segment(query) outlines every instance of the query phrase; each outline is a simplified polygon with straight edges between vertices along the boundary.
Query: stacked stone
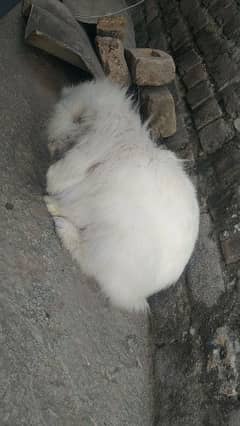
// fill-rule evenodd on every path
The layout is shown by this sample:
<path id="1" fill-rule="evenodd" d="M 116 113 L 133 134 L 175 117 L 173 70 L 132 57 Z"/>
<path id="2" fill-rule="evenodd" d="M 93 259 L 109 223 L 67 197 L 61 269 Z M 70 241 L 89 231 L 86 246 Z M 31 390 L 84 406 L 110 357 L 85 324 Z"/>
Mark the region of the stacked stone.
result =
<path id="1" fill-rule="evenodd" d="M 167 86 L 175 79 L 175 65 L 171 56 L 163 51 L 157 49 L 145 48 L 140 48 L 124 49 L 123 42 L 126 21 L 122 16 L 116 17 L 106 17 L 99 19 L 97 26 L 97 31 L 96 44 L 99 56 L 106 76 L 113 81 L 128 87 L 131 83 L 140 88 L 142 112 L 144 120 L 150 119 L 150 127 L 152 135 L 155 139 L 166 138 L 173 135 L 176 131 L 176 119 L 174 99 Z"/>
<path id="2" fill-rule="evenodd" d="M 123 41 L 125 33 L 126 23 L 126 19 L 120 15 L 115 17 L 105 17 L 98 20 L 97 26 L 97 30 L 96 45 L 98 52 L 103 68 L 105 74 L 108 78 L 117 83 L 125 86 L 129 86 L 131 81 L 129 71 L 125 60 L 124 53 L 124 48 Z"/>

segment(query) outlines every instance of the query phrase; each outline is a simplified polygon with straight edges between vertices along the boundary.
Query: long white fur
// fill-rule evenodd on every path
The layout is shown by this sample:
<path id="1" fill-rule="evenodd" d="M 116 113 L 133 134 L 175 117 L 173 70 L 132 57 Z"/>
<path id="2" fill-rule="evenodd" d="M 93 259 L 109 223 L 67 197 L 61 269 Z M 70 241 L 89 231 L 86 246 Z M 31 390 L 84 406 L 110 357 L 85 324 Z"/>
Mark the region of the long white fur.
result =
<path id="1" fill-rule="evenodd" d="M 87 82 L 74 87 L 65 89 L 50 121 L 48 130 L 50 151 L 54 152 L 58 147 L 63 147 L 66 141 L 72 140 L 74 144 L 60 160 L 50 166 L 47 175 L 47 190 L 49 195 L 46 199 L 49 211 L 53 215 L 58 233 L 63 243 L 80 265 L 84 273 L 95 278 L 114 305 L 130 310 L 146 310 L 148 306 L 146 298 L 156 292 L 167 287 L 176 282 L 183 271 L 192 253 L 197 238 L 199 223 L 199 209 L 194 188 L 183 168 L 182 162 L 171 152 L 155 146 L 146 127 L 142 124 L 138 113 L 126 95 L 126 91 L 106 80 Z"/>

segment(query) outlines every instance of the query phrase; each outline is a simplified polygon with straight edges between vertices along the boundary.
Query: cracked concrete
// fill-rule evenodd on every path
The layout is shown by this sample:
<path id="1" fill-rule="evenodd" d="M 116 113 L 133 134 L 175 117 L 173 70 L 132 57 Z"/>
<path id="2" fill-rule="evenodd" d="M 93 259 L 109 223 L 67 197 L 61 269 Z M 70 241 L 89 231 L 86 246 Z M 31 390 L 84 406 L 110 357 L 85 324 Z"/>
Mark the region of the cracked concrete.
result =
<path id="1" fill-rule="evenodd" d="M 72 261 L 68 253 L 62 249 L 54 231 L 53 225 L 42 199 L 44 188 L 44 174 L 47 167 L 46 141 L 44 135 L 45 122 L 61 86 L 69 79 L 71 69 L 37 50 L 23 44 L 23 23 L 18 6 L 1 20 L 0 31 L 0 72 L 1 78 L 0 101 L 1 153 L 0 159 L 1 183 L 0 252 L 0 420 L 1 426 L 44 426 L 85 426 L 89 425 L 108 426 L 149 426 L 152 422 L 153 411 L 152 398 L 152 350 L 148 327 L 148 320 L 145 316 L 123 313 L 111 307 L 100 292 L 96 284 L 86 279 Z"/>

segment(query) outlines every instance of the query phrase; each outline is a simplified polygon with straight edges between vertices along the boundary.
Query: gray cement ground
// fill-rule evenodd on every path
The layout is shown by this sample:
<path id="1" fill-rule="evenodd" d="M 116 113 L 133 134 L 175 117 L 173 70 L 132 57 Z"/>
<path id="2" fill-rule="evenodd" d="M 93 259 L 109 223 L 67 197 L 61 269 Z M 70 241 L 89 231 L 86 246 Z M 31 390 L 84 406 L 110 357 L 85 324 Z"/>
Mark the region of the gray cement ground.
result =
<path id="1" fill-rule="evenodd" d="M 65 251 L 61 247 L 42 199 L 44 188 L 44 175 L 47 165 L 46 142 L 44 135 L 44 128 L 46 120 L 60 88 L 67 81 L 64 64 L 45 56 L 41 52 L 24 45 L 23 36 L 23 23 L 19 6 L 0 21 L 0 112 L 1 146 L 0 164 L 1 176 L 0 238 L 1 242 L 0 267 L 1 280 L 0 287 L 0 426 L 85 426 L 89 425 L 108 426 L 148 426 L 152 424 L 152 358 L 147 317 L 128 315 L 110 307 L 94 283 L 87 281 Z"/>

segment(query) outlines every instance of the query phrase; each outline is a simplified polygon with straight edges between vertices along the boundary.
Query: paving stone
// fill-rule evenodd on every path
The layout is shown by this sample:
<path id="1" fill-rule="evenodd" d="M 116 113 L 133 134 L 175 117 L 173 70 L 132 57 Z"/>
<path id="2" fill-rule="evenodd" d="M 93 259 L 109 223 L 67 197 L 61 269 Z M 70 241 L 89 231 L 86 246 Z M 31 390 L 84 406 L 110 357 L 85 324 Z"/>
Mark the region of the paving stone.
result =
<path id="1" fill-rule="evenodd" d="M 203 213 L 200 218 L 200 227 L 199 236 L 194 253 L 187 270 L 188 281 L 191 289 L 191 293 L 194 300 L 199 303 L 203 303 L 209 307 L 213 306 L 218 300 L 221 294 L 224 292 L 225 288 L 222 272 L 221 262 L 221 258 L 216 239 L 213 233 L 213 226 L 210 217 L 207 213 Z"/>
<path id="2" fill-rule="evenodd" d="M 227 6 L 218 9 L 217 12 L 217 14 L 215 16 L 216 21 L 220 24 L 224 31 L 224 27 L 234 21 L 234 18 L 239 12 L 236 7 L 236 5 L 232 3 L 226 7 Z"/>
<path id="3" fill-rule="evenodd" d="M 227 112 L 231 117 L 236 118 L 239 114 L 240 116 L 240 83 L 235 83 L 231 85 L 222 90 L 220 94 L 222 101 L 223 99 L 224 106 Z"/>
<path id="4" fill-rule="evenodd" d="M 208 79 L 208 76 L 204 64 L 200 64 L 196 65 L 187 72 L 183 77 L 183 81 L 187 88 L 190 89 L 192 88 L 201 82 Z"/>
<path id="5" fill-rule="evenodd" d="M 199 130 L 215 120 L 221 117 L 222 116 L 222 112 L 215 98 L 212 98 L 201 105 L 201 106 L 194 110 L 193 115 L 194 122 L 197 129 L 198 130 Z"/>
<path id="6" fill-rule="evenodd" d="M 176 63 L 177 63 L 177 67 L 181 75 L 183 75 L 187 73 L 189 71 L 195 66 L 201 64 L 202 60 L 198 53 L 193 49 L 189 49 L 187 52 L 180 56 L 177 56 Z"/>
<path id="7" fill-rule="evenodd" d="M 195 86 L 188 91 L 186 95 L 186 99 L 192 110 L 194 110 L 197 108 L 205 102 L 210 98 L 213 97 L 214 93 L 208 81 L 202 81 L 196 86 Z"/>
<path id="8" fill-rule="evenodd" d="M 233 137 L 233 132 L 229 126 L 222 117 L 210 124 L 199 131 L 200 142 L 203 149 L 206 153 L 212 153 L 218 150 L 222 145 Z"/>
<path id="9" fill-rule="evenodd" d="M 190 157 L 191 161 L 193 159 L 193 155 L 191 143 L 190 143 L 188 131 L 187 131 L 183 112 L 180 110 L 179 105 L 176 105 L 176 115 L 177 127 L 176 125 L 177 130 L 175 134 L 166 139 L 166 146 L 171 150 L 178 153 L 178 156 L 182 158 L 186 158 Z"/>
<path id="10" fill-rule="evenodd" d="M 234 126 L 238 133 L 239 132 L 240 134 L 240 117 L 239 117 L 235 119 L 234 122 Z"/>
<path id="11" fill-rule="evenodd" d="M 223 31 L 226 36 L 230 39 L 234 39 L 237 43 L 238 47 L 239 45 L 239 41 L 240 25 L 240 21 L 239 12 L 237 12 L 227 24 L 223 27 Z"/>
<path id="12" fill-rule="evenodd" d="M 171 43 L 173 50 L 176 51 L 185 45 L 187 46 L 191 44 L 191 36 L 189 32 L 185 23 L 180 19 L 179 19 L 176 25 L 172 28 L 171 35 L 172 38 Z"/>
<path id="13" fill-rule="evenodd" d="M 220 91 L 224 89 L 226 87 L 231 84 L 234 79 L 239 76 L 239 65 L 233 62 L 231 58 L 228 53 L 223 53 L 218 56 L 216 60 L 209 65 L 209 67 L 211 75 L 215 81 L 217 86 Z"/>
<path id="14" fill-rule="evenodd" d="M 220 149 L 215 155 L 213 160 L 213 164 L 217 178 L 221 188 L 223 191 L 228 188 L 232 186 L 237 182 L 240 182 L 240 150 L 237 146 L 237 143 L 234 139 L 233 141 Z"/>
<path id="15" fill-rule="evenodd" d="M 240 261 L 240 223 L 239 225 L 239 230 L 236 234 L 231 236 L 231 238 L 227 238 L 221 241 L 221 245 L 225 261 L 228 264 L 235 263 L 239 261 Z"/>
<path id="16" fill-rule="evenodd" d="M 175 79 L 175 65 L 173 60 L 171 56 L 165 52 L 158 50 L 146 48 L 137 49 L 126 49 L 126 58 L 130 71 L 133 83 L 134 83 L 140 86 L 159 86 L 164 85 L 169 83 Z"/>
<path id="17" fill-rule="evenodd" d="M 229 51 L 229 42 L 222 37 L 222 35 L 219 31 L 217 24 L 212 23 L 203 29 L 197 34 L 196 41 L 197 45 L 202 53 L 207 64 L 212 64 L 217 58 L 225 53 Z"/>
<path id="18" fill-rule="evenodd" d="M 126 17 L 122 16 L 106 16 L 108 17 L 103 17 L 98 19 L 97 26 L 97 35 L 99 36 L 112 37 L 117 38 L 123 41 L 125 35 L 127 23 Z"/>
<path id="19" fill-rule="evenodd" d="M 161 137 L 166 138 L 172 135 L 176 132 L 176 120 L 175 105 L 174 100 L 170 92 L 167 88 L 152 88 L 144 88 L 141 92 L 142 110 L 144 118 L 147 119 L 151 116 L 153 117 L 150 123 L 152 133 L 155 138 L 159 138 Z"/>
<path id="20" fill-rule="evenodd" d="M 194 1 L 187 0 L 183 0 L 180 2 L 180 6 L 184 16 L 185 16 L 191 29 L 192 29 L 193 34 L 196 34 L 201 30 L 206 27 L 209 23 L 209 18 L 207 13 L 205 9 L 199 7 L 199 3 L 198 0 L 192 0 Z"/>
<path id="21" fill-rule="evenodd" d="M 180 0 L 179 3 L 182 14 L 186 17 L 190 16 L 191 15 L 193 10 L 197 9 L 199 4 L 198 5 L 198 0 Z"/>
<path id="22" fill-rule="evenodd" d="M 124 48 L 121 40 L 114 38 L 108 37 L 104 37 L 96 36 L 96 44 L 97 48 L 103 67 L 106 76 L 113 81 L 121 85 L 128 86 L 130 85 L 130 77 L 127 65 L 125 60 L 124 53 Z"/>
<path id="23" fill-rule="evenodd" d="M 212 216 L 215 222 L 215 226 L 218 226 L 219 230 L 224 231 L 226 230 L 227 224 L 229 218 L 229 214 L 235 213 L 236 209 L 239 210 L 240 201 L 239 190 L 239 185 L 235 183 L 227 187 L 223 188 L 222 186 L 216 187 L 214 189 L 208 198 L 208 206 Z"/>

